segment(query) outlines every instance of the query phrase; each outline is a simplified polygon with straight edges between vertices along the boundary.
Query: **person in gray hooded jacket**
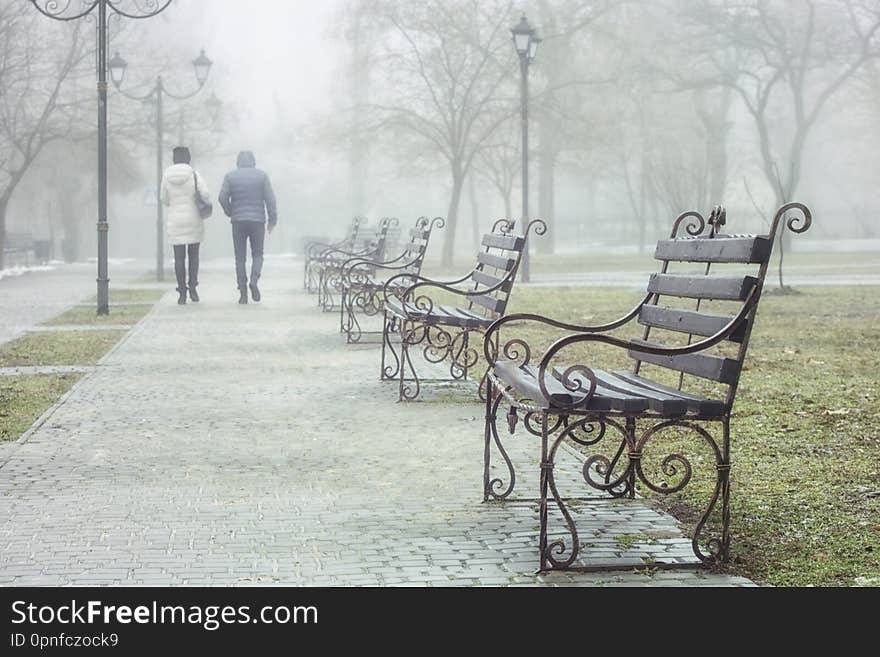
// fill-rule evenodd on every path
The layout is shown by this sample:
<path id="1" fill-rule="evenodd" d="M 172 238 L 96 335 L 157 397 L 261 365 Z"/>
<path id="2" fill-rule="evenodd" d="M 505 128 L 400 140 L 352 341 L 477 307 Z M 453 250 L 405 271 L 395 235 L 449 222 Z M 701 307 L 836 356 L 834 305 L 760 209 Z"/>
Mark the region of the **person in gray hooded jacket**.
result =
<path id="1" fill-rule="evenodd" d="M 250 151 L 241 151 L 237 159 L 237 169 L 228 173 L 224 178 L 219 195 L 219 201 L 226 215 L 231 219 L 238 288 L 240 292 L 239 304 L 248 304 L 248 287 L 254 301 L 260 301 L 261 297 L 258 284 L 262 272 L 264 241 L 268 216 L 268 232 L 272 231 L 277 222 L 276 200 L 269 177 L 265 172 L 257 168 L 254 154 Z M 252 260 L 250 284 L 248 284 L 246 265 L 247 241 L 250 241 Z"/>

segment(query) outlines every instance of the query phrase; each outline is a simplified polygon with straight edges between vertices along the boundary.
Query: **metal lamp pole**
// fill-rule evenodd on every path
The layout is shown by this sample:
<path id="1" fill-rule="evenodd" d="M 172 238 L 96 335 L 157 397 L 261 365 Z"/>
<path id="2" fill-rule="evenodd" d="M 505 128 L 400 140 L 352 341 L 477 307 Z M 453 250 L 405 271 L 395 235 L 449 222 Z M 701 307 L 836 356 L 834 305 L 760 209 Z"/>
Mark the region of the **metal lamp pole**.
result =
<path id="1" fill-rule="evenodd" d="M 108 10 L 119 16 L 134 19 L 146 19 L 157 15 L 169 7 L 172 0 L 29 0 L 38 11 L 49 18 L 65 22 L 82 19 L 97 9 L 97 83 L 98 105 L 98 219 L 97 228 L 98 238 L 97 315 L 109 315 L 108 238 L 109 224 L 107 216 L 107 67 Z"/>
<path id="2" fill-rule="evenodd" d="M 197 95 L 205 85 L 213 62 L 205 55 L 204 48 L 198 57 L 192 61 L 198 86 L 193 92 L 186 94 L 174 94 L 167 90 L 161 75 L 157 76 L 155 84 L 146 94 L 136 95 L 123 90 L 122 85 L 127 67 L 127 63 L 117 52 L 108 64 L 112 82 L 117 91 L 127 98 L 142 102 L 155 99 L 156 107 L 156 137 L 157 143 L 156 166 L 156 198 L 157 206 L 156 229 L 156 274 L 158 282 L 164 280 L 164 252 L 163 215 L 161 199 L 161 183 L 163 172 L 164 130 L 164 95 L 176 100 L 187 100 Z"/>
<path id="3" fill-rule="evenodd" d="M 537 52 L 537 48 L 541 40 L 537 35 L 537 31 L 529 23 L 524 14 L 519 23 L 510 30 L 512 35 L 515 49 L 519 57 L 520 65 L 521 120 L 522 138 L 522 219 L 523 225 L 527 225 L 529 218 L 529 177 L 528 114 L 528 96 L 529 92 L 528 81 L 529 67 Z M 521 280 L 527 284 L 530 280 L 530 259 L 528 246 L 523 253 Z"/>

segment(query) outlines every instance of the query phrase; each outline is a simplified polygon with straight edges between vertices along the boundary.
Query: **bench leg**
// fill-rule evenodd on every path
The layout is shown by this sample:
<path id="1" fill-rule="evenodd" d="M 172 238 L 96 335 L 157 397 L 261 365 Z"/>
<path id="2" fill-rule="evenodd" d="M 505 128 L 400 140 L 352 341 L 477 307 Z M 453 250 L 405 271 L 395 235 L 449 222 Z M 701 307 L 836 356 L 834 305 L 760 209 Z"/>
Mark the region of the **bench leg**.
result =
<path id="1" fill-rule="evenodd" d="M 418 344 L 424 339 L 424 335 L 419 336 L 429 329 L 423 325 L 417 328 L 412 321 L 401 320 L 400 325 L 401 345 L 399 371 L 399 401 L 412 401 L 419 397 L 420 391 L 420 382 L 411 359 L 409 348 L 411 344 Z M 407 369 L 412 377 L 407 379 Z"/>
<path id="2" fill-rule="evenodd" d="M 322 302 L 321 307 L 324 312 L 332 312 L 335 306 L 335 300 L 334 293 L 340 278 L 340 273 L 335 267 L 333 268 L 325 268 L 324 280 L 322 292 Z"/>
<path id="3" fill-rule="evenodd" d="M 319 308 L 323 305 L 323 293 L 325 272 L 325 268 L 321 267 L 318 271 L 317 276 L 316 293 L 317 291 L 317 303 Z"/>
<path id="4" fill-rule="evenodd" d="M 661 460 L 664 481 L 656 481 L 646 474 L 642 466 L 642 453 L 652 437 L 670 428 L 686 429 L 692 432 L 710 448 L 715 461 L 716 476 L 714 490 L 692 534 L 691 543 L 694 554 L 704 563 L 713 564 L 726 560 L 729 549 L 729 418 L 723 418 L 722 423 L 723 438 L 720 445 L 704 427 L 691 420 L 667 420 L 655 424 L 641 435 L 630 454 L 630 465 L 640 482 L 656 493 L 667 495 L 678 492 L 685 488 L 692 478 L 693 470 L 691 462 L 684 453 L 676 452 L 667 455 Z M 720 503 L 720 533 L 708 536 L 707 523 Z M 675 478 L 671 483 L 667 478 Z"/>
<path id="5" fill-rule="evenodd" d="M 485 419 L 484 437 L 485 441 L 484 448 L 484 503 L 490 500 L 499 501 L 506 499 L 513 491 L 515 484 L 515 470 L 509 457 L 500 440 L 497 425 L 497 412 L 500 405 L 504 400 L 503 395 L 495 390 L 494 385 L 488 383 L 485 405 L 486 414 Z M 508 482 L 505 488 L 503 479 L 497 477 L 490 480 L 491 446 L 493 441 L 501 454 L 508 470 Z"/>
<path id="6" fill-rule="evenodd" d="M 340 333 L 346 334 L 347 338 L 347 342 L 349 342 L 350 328 L 350 320 L 347 324 L 347 319 L 348 315 L 347 310 L 347 306 L 349 294 L 349 289 L 343 285 L 340 294 L 340 308 L 339 327 Z"/>
<path id="7" fill-rule="evenodd" d="M 561 432 L 550 444 L 550 432 L 547 413 L 540 413 L 541 433 L 540 512 L 540 535 L 539 539 L 540 571 L 567 569 L 575 562 L 580 550 L 580 543 L 575 523 L 556 487 L 554 476 L 555 456 L 559 446 L 565 441 L 566 431 Z M 564 539 L 559 538 L 550 542 L 548 538 L 548 505 L 552 499 L 562 516 L 565 528 L 570 537 L 570 546 Z"/>
<path id="8" fill-rule="evenodd" d="M 612 462 L 611 472 L 613 471 L 624 449 L 629 447 L 630 453 L 634 449 L 636 438 L 636 420 L 628 416 L 625 423 L 626 433 Z M 636 473 L 634 468 L 630 464 L 626 472 L 626 486 L 622 496 L 625 495 L 630 499 L 635 499 L 635 493 Z"/>
<path id="9" fill-rule="evenodd" d="M 730 420 L 727 416 L 723 421 L 723 429 L 722 462 L 718 468 L 721 481 L 721 502 L 722 506 L 721 511 L 722 518 L 721 541 L 719 559 L 724 562 L 729 560 L 730 537 L 729 531 L 730 517 L 730 509 L 729 505 L 730 499 Z"/>
<path id="10" fill-rule="evenodd" d="M 374 317 L 384 310 L 378 292 L 375 288 L 368 286 L 347 288 L 347 295 L 343 299 L 343 305 L 345 306 L 347 343 L 351 344 L 360 343 L 363 336 L 363 330 L 358 315 L 365 317 Z"/>
<path id="11" fill-rule="evenodd" d="M 548 502 L 547 496 L 548 490 L 548 475 L 550 470 L 553 466 L 549 459 L 548 442 L 548 437 L 546 429 L 546 415 L 543 415 L 542 419 L 541 434 L 540 491 L 539 513 L 540 521 L 539 549 L 540 561 L 539 571 L 547 570 L 547 522 L 548 510 L 547 506 Z"/>
<path id="12" fill-rule="evenodd" d="M 467 380 L 467 375 L 469 367 L 468 358 L 469 334 L 469 330 L 464 330 L 456 336 L 450 344 L 448 351 L 451 361 L 449 369 L 450 375 L 452 380 Z"/>
<path id="13" fill-rule="evenodd" d="M 391 381 L 395 380 L 399 374 L 401 362 L 399 357 L 394 347 L 392 336 L 396 329 L 398 324 L 397 319 L 389 315 L 385 311 L 383 326 L 382 351 L 381 358 L 380 381 Z M 388 353 L 393 359 L 393 363 L 389 365 L 388 358 Z"/>

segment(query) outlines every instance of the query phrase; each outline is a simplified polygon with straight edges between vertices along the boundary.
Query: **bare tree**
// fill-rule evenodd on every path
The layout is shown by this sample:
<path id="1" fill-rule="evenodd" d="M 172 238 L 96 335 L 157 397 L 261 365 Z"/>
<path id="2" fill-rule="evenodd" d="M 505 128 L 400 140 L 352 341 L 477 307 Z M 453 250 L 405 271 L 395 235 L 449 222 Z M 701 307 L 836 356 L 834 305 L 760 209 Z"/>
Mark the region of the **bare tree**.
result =
<path id="1" fill-rule="evenodd" d="M 694 38 L 695 64 L 690 77 L 682 76 L 679 82 L 688 87 L 728 87 L 738 96 L 754 122 L 763 174 L 779 205 L 795 195 L 801 180 L 805 147 L 809 136 L 830 99 L 868 62 L 879 55 L 880 6 L 855 0 L 805 0 L 796 4 L 779 0 L 695 0 L 688 3 L 681 15 L 695 30 Z"/>
<path id="2" fill-rule="evenodd" d="M 609 76 L 609 70 L 593 68 L 596 62 L 583 57 L 584 50 L 592 50 L 585 46 L 600 28 L 596 22 L 608 13 L 611 7 L 618 4 L 604 0 L 586 3 L 579 0 L 537 0 L 542 42 L 534 67 L 542 79 L 544 89 L 535 95 L 533 102 L 537 127 L 538 197 L 538 216 L 552 224 L 556 214 L 556 174 L 561 155 L 573 146 L 582 147 L 584 143 L 572 140 L 567 121 L 560 120 L 560 116 L 584 111 L 583 95 L 586 88 Z M 557 231 L 551 231 L 535 245 L 539 252 L 552 253 Z"/>
<path id="3" fill-rule="evenodd" d="M 490 141 L 500 125 L 516 110 L 514 95 L 507 86 L 515 81 L 515 59 L 510 56 L 509 27 L 513 16 L 511 4 L 505 1 L 451 0 L 414 3 L 403 0 L 373 2 L 371 9 L 374 19 L 387 27 L 388 33 L 383 52 L 376 57 L 376 88 L 384 90 L 383 95 L 368 103 L 364 109 L 373 119 L 372 128 L 384 130 L 395 138 L 408 137 L 420 146 L 422 156 L 429 158 L 440 157 L 447 164 L 451 185 L 442 257 L 444 266 L 452 264 L 459 207 L 465 181 L 477 155 Z"/>
<path id="4" fill-rule="evenodd" d="M 521 170 L 521 158 L 519 132 L 515 126 L 503 126 L 498 131 L 495 139 L 479 151 L 474 166 L 474 173 L 489 182 L 498 194 L 503 203 L 505 218 L 513 218 L 512 194 Z"/>
<path id="5" fill-rule="evenodd" d="M 83 32 L 78 26 L 67 27 L 52 34 L 58 38 L 47 38 L 48 27 L 38 24 L 38 18 L 27 3 L 4 0 L 0 4 L 0 269 L 4 264 L 3 257 L 6 235 L 6 219 L 10 200 L 29 169 L 48 144 L 71 136 L 77 121 L 77 111 L 82 105 L 82 97 L 71 91 L 73 78 L 83 74 L 84 66 L 90 59 Z"/>

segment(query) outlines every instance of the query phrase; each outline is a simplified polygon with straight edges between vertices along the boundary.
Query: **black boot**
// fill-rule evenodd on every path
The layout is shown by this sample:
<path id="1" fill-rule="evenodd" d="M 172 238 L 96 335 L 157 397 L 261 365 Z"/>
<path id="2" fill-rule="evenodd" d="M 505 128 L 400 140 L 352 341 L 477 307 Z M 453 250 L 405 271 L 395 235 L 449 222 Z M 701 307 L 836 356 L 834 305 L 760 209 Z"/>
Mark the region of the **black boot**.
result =
<path id="1" fill-rule="evenodd" d="M 241 288 L 240 293 L 239 304 L 248 304 L 248 297 L 246 288 Z"/>
<path id="2" fill-rule="evenodd" d="M 179 296 L 177 304 L 181 305 L 185 305 L 187 302 L 187 292 L 186 288 L 178 288 Z"/>
<path id="3" fill-rule="evenodd" d="M 252 282 L 250 285 L 251 294 L 254 301 L 256 302 L 260 302 L 261 298 L 260 292 L 255 282 Z"/>
<path id="4" fill-rule="evenodd" d="M 196 287 L 192 286 L 194 287 L 189 287 L 189 293 L 190 297 L 193 302 L 198 303 L 200 300 L 199 296 L 197 292 Z"/>

